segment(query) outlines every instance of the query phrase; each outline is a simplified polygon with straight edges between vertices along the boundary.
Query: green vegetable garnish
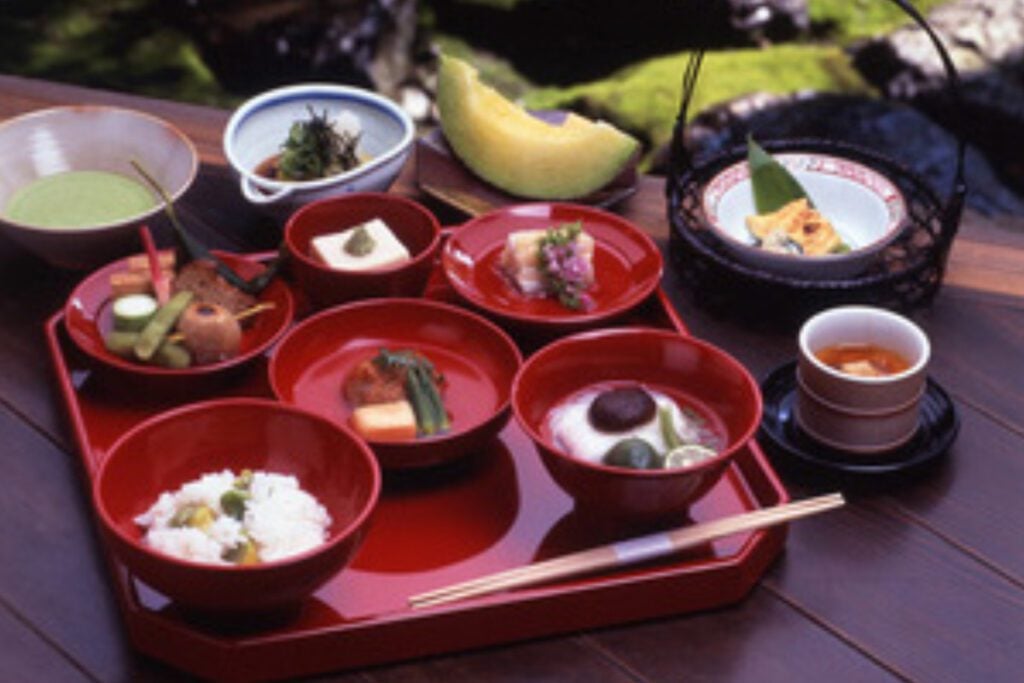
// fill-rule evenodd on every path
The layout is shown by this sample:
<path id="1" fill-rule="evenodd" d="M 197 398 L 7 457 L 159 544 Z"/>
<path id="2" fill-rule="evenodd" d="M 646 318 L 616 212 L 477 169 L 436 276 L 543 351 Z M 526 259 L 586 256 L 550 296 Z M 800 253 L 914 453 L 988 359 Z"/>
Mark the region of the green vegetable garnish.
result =
<path id="1" fill-rule="evenodd" d="M 667 406 L 661 406 L 658 411 L 659 425 L 662 437 L 667 447 L 669 452 L 685 443 L 680 438 L 675 428 L 671 409 Z"/>
<path id="2" fill-rule="evenodd" d="M 418 432 L 423 435 L 430 435 L 446 431 L 450 426 L 450 420 L 443 404 L 438 387 L 443 381 L 443 376 L 438 373 L 431 362 L 421 355 L 411 351 L 391 351 L 382 348 L 374 360 L 382 368 L 400 367 L 406 369 L 406 394 L 415 414 Z"/>
<path id="3" fill-rule="evenodd" d="M 754 200 L 757 213 L 762 215 L 774 212 L 793 201 L 802 198 L 808 198 L 808 202 L 814 207 L 805 190 L 791 173 L 756 142 L 749 134 L 747 140 L 748 163 Z"/>
<path id="4" fill-rule="evenodd" d="M 237 520 L 241 521 L 244 516 L 247 502 L 251 495 L 246 491 L 235 489 L 228 489 L 221 497 L 219 501 L 222 510 L 229 516 Z"/>
<path id="5" fill-rule="evenodd" d="M 352 234 L 346 241 L 343 247 L 344 251 L 351 256 L 356 257 L 361 257 L 365 256 L 373 251 L 376 245 L 376 241 L 372 238 L 364 225 L 361 225 L 354 230 Z"/>
<path id="6" fill-rule="evenodd" d="M 326 110 L 319 115 L 309 106 L 310 119 L 306 121 L 297 121 L 292 124 L 288 137 L 283 144 L 283 150 L 277 165 L 279 179 L 294 181 L 310 180 L 322 178 L 349 170 L 359 165 L 359 161 L 356 150 L 360 136 L 337 131 L 327 116 Z"/>
<path id="7" fill-rule="evenodd" d="M 580 253 L 577 239 L 582 231 L 582 221 L 576 221 L 547 229 L 538 244 L 538 261 L 546 290 L 555 296 L 562 305 L 572 310 L 583 310 L 589 308 L 592 303 L 585 291 L 591 282 L 592 276 L 590 266 Z"/>
<path id="8" fill-rule="evenodd" d="M 139 360 L 146 361 L 150 360 L 172 330 L 176 322 L 193 298 L 193 293 L 186 291 L 181 291 L 174 295 L 168 303 L 158 309 L 155 314 L 141 331 L 134 346 L 135 355 Z"/>

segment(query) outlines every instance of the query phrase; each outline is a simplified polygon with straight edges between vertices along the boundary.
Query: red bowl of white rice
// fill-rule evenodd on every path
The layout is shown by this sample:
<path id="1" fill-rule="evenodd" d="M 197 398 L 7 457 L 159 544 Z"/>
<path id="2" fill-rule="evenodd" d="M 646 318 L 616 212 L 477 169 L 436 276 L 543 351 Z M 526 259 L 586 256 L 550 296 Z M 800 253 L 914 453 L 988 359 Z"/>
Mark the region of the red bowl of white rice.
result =
<path id="1" fill-rule="evenodd" d="M 183 607 L 208 613 L 252 613 L 277 611 L 297 605 L 344 567 L 359 548 L 380 493 L 382 475 L 370 449 L 346 428 L 299 409 L 266 400 L 236 398 L 192 404 L 157 415 L 131 429 L 113 445 L 95 475 L 94 498 L 102 530 L 116 558 L 137 578 Z"/>

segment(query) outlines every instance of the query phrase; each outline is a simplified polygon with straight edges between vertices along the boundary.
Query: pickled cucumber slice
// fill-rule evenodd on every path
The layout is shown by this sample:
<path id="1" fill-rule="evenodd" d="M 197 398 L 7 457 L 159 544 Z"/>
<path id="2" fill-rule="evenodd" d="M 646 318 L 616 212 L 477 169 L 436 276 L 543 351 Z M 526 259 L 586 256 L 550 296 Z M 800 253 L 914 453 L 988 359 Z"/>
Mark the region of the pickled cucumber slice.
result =
<path id="1" fill-rule="evenodd" d="M 119 331 L 126 332 L 140 332 L 155 315 L 159 305 L 155 298 L 146 294 L 131 294 L 115 298 L 112 307 L 114 319 L 114 328 Z"/>

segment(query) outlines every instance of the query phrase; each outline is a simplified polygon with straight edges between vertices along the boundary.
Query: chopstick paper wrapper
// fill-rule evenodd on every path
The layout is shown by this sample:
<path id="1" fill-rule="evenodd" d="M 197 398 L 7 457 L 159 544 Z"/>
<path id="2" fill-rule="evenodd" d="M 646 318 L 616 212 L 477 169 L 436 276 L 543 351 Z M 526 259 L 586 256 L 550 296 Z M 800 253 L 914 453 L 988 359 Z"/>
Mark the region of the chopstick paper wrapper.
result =
<path id="1" fill-rule="evenodd" d="M 410 597 L 409 602 L 413 608 L 427 607 L 515 588 L 519 588 L 611 568 L 620 567 L 679 552 L 725 536 L 752 531 L 797 519 L 840 507 L 845 502 L 839 492 L 758 510 L 606 545 L 474 579 Z"/>

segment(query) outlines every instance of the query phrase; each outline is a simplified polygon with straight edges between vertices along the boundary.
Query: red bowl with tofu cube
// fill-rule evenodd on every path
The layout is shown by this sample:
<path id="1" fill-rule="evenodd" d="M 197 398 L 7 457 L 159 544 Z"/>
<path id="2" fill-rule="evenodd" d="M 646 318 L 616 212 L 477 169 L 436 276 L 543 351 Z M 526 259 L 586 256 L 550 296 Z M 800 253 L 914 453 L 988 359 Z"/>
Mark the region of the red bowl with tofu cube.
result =
<path id="1" fill-rule="evenodd" d="M 355 193 L 329 198 L 308 204 L 291 216 L 284 230 L 284 244 L 289 256 L 289 267 L 291 274 L 314 306 L 321 308 L 360 299 L 386 297 L 414 297 L 422 294 L 430 276 L 441 241 L 441 228 L 436 218 L 428 209 L 409 199 L 385 193 Z M 366 233 L 352 243 L 353 232 L 359 226 L 366 226 Z"/>
<path id="2" fill-rule="evenodd" d="M 390 299 L 355 302 L 322 311 L 294 327 L 282 340 L 274 352 L 269 365 L 270 384 L 279 401 L 309 410 L 354 429 L 369 443 L 383 468 L 412 469 L 442 464 L 484 450 L 509 419 L 512 383 L 523 357 L 512 339 L 501 329 L 479 315 L 453 305 L 422 299 Z M 424 375 L 428 375 L 437 394 L 431 397 Z M 431 422 L 439 428 L 431 434 Z"/>

